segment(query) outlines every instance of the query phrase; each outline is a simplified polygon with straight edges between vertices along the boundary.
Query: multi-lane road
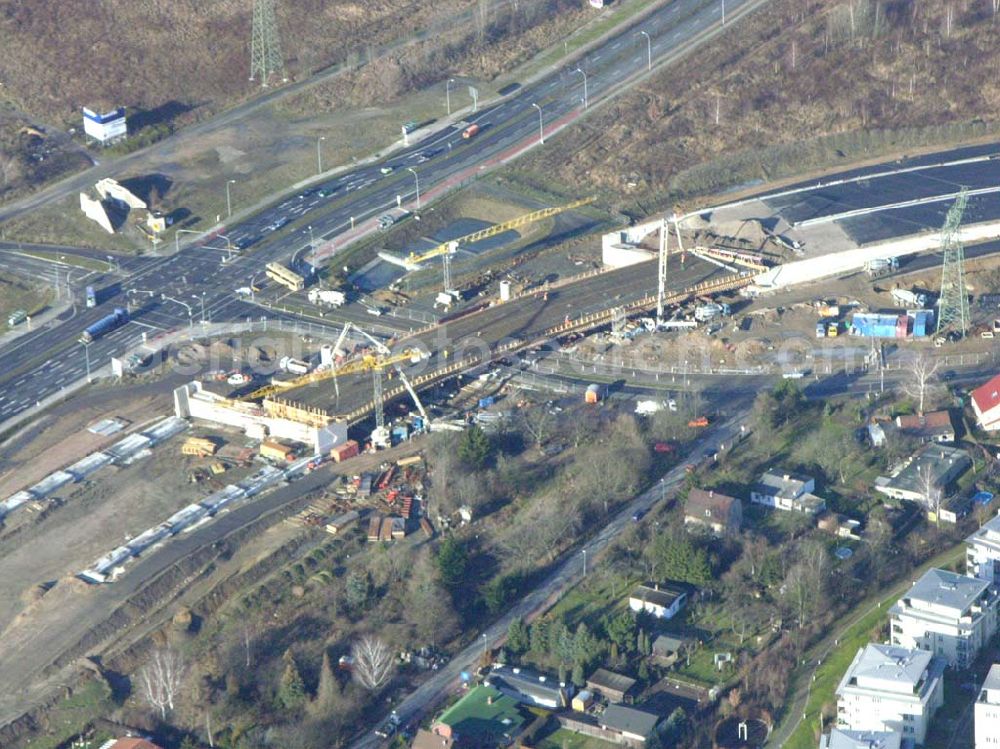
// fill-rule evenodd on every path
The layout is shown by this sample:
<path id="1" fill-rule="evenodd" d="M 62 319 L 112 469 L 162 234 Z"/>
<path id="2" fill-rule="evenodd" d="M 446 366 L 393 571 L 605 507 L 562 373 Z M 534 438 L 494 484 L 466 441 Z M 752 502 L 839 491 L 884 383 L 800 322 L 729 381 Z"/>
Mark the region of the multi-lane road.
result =
<path id="1" fill-rule="evenodd" d="M 0 349 L 0 423 L 61 390 L 65 383 L 85 376 L 88 358 L 94 368 L 152 335 L 200 321 L 203 311 L 214 322 L 260 317 L 261 310 L 233 294 L 262 270 L 265 261 L 288 258 L 306 245 L 311 237 L 330 239 L 396 205 L 398 196 L 408 202 L 415 198 L 416 182 L 408 167 L 418 172 L 422 193 L 454 181 L 473 177 L 484 164 L 499 163 L 540 135 L 539 128 L 550 133 L 583 113 L 583 77 L 572 69 L 561 70 L 510 93 L 500 101 L 469 116 L 465 122 L 478 124 L 482 131 L 472 139 L 462 138 L 461 125 L 447 127 L 383 161 L 353 169 L 320 186 L 328 196 L 313 191 L 287 197 L 247 220 L 223 230 L 231 244 L 253 243 L 228 262 L 227 240 L 219 239 L 183 249 L 168 257 L 132 260 L 118 283 L 96 309 L 78 309 Z M 674 0 L 642 19 L 641 26 L 630 28 L 589 51 L 575 66 L 586 71 L 588 105 L 593 106 L 643 75 L 650 63 L 691 51 L 704 33 L 720 25 L 721 5 L 714 0 Z M 129 324 L 99 339 L 85 351 L 76 341 L 83 328 L 124 303 L 130 289 L 135 311 Z M 729 0 L 726 11 L 730 19 L 761 0 Z M 285 219 L 289 223 L 276 231 L 268 228 Z M 5 267 L 8 250 L 1 250 L 0 267 Z"/>

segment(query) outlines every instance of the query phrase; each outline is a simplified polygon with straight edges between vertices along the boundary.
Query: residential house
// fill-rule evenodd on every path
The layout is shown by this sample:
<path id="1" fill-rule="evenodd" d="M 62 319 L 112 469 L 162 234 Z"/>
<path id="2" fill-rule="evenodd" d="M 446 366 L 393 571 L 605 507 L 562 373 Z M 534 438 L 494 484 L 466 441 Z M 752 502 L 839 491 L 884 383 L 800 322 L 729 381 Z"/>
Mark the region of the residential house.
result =
<path id="1" fill-rule="evenodd" d="M 972 465 L 968 455 L 963 449 L 936 444 L 927 444 L 922 447 L 896 470 L 891 476 L 877 478 L 875 484 L 876 490 L 894 499 L 912 501 L 922 503 L 932 512 L 936 511 L 938 504 L 943 498 L 948 486 L 966 471 Z"/>
<path id="2" fill-rule="evenodd" d="M 621 737 L 621 743 L 635 747 L 643 747 L 652 736 L 660 719 L 657 715 L 633 708 L 615 704 L 606 708 L 599 719 L 599 725 L 605 730 L 617 734 Z"/>
<path id="3" fill-rule="evenodd" d="M 902 648 L 897 646 L 872 643 L 859 650 L 836 690 L 838 700 L 837 727 L 845 730 L 896 732 L 918 744 L 923 744 L 931 717 L 943 703 L 943 674 L 945 663 L 927 651 Z"/>
<path id="4" fill-rule="evenodd" d="M 825 501 L 812 493 L 815 489 L 815 479 L 804 475 L 767 470 L 751 488 L 750 496 L 751 502 L 787 511 L 796 511 L 815 514 L 825 509 Z"/>
<path id="5" fill-rule="evenodd" d="M 485 683 L 494 687 L 522 704 L 533 705 L 550 709 L 559 709 L 569 706 L 573 691 L 573 686 L 560 683 L 557 678 L 535 672 L 525 668 L 502 666 L 495 666 L 487 676 Z"/>
<path id="6" fill-rule="evenodd" d="M 975 749 L 997 749 L 1000 745 L 1000 664 L 995 664 L 991 666 L 974 705 L 974 723 Z"/>
<path id="7" fill-rule="evenodd" d="M 955 442 L 956 434 L 949 410 L 942 410 L 919 415 L 914 414 L 897 416 L 895 420 L 896 428 L 901 435 L 914 438 L 924 442 Z"/>
<path id="8" fill-rule="evenodd" d="M 449 736 L 444 736 L 422 728 L 419 728 L 411 744 L 411 749 L 454 749 L 455 740 Z"/>
<path id="9" fill-rule="evenodd" d="M 971 392 L 971 401 L 979 426 L 986 431 L 995 431 L 1000 430 L 1000 375 L 998 375 Z"/>
<path id="10" fill-rule="evenodd" d="M 684 524 L 708 529 L 717 536 L 735 535 L 739 533 L 742 521 L 742 504 L 739 499 L 711 490 L 704 490 L 695 488 L 690 490 L 685 507 Z"/>
<path id="11" fill-rule="evenodd" d="M 629 601 L 629 608 L 636 612 L 644 611 L 659 619 L 671 619 L 683 608 L 687 600 L 687 590 L 679 585 L 671 584 L 648 583 L 637 586 L 630 596 Z"/>
<path id="12" fill-rule="evenodd" d="M 929 569 L 889 611 L 892 644 L 906 648 L 916 648 L 931 652 L 953 667 L 962 669 L 971 665 L 981 647 L 988 642 L 997 629 L 998 589 L 990 582 L 939 569 Z"/>
<path id="13" fill-rule="evenodd" d="M 657 665 L 664 666 L 670 666 L 678 660 L 689 646 L 689 641 L 681 636 L 662 634 L 655 638 L 651 646 L 652 656 Z"/>
<path id="14" fill-rule="evenodd" d="M 625 702 L 635 684 L 636 680 L 603 668 L 599 668 L 587 679 L 586 688 L 592 692 L 600 695 L 610 703 L 620 703 Z"/>
<path id="15" fill-rule="evenodd" d="M 161 749 L 159 746 L 144 738 L 126 737 L 127 738 L 112 739 L 107 741 L 98 748 L 100 749 Z"/>
<path id="16" fill-rule="evenodd" d="M 902 735 L 896 732 L 874 731 L 862 731 L 842 730 L 834 727 L 829 734 L 821 736 L 819 749 L 901 749 Z"/>
<path id="17" fill-rule="evenodd" d="M 996 584 L 1000 584 L 1000 514 L 985 523 L 967 539 L 966 574 Z"/>
<path id="18" fill-rule="evenodd" d="M 521 713 L 518 701 L 491 686 L 479 685 L 469 690 L 461 699 L 446 710 L 432 725 L 432 733 L 466 747 L 478 749 L 494 749 L 499 745 L 508 745 L 522 728 L 526 718 Z"/>

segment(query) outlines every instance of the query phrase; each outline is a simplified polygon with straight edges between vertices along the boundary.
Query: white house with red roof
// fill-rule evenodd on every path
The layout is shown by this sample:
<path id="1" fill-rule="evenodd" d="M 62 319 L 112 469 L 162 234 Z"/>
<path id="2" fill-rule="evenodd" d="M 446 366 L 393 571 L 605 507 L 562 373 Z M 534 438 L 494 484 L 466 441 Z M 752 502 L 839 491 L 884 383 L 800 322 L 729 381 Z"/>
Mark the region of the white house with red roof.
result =
<path id="1" fill-rule="evenodd" d="M 997 375 L 983 385 L 972 391 L 971 396 L 972 404 L 980 427 L 987 431 L 995 431 L 1000 430 L 1000 375 Z"/>

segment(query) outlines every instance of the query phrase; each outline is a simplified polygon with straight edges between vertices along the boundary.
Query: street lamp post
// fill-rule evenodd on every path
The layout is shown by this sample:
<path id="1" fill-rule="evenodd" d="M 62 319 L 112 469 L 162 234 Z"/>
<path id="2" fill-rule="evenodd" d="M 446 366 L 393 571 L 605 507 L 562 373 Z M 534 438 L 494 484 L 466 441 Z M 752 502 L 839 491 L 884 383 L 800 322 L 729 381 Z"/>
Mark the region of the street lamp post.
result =
<path id="1" fill-rule="evenodd" d="M 230 185 L 235 184 L 236 180 L 234 179 L 229 179 L 226 183 L 226 189 L 227 211 L 227 218 L 232 216 L 231 204 Z"/>
<path id="2" fill-rule="evenodd" d="M 194 230 L 181 229 L 177 229 L 175 233 L 175 251 L 179 253 L 179 235 L 182 233 L 189 233 L 197 235 L 202 233 Z"/>
<path id="3" fill-rule="evenodd" d="M 200 293 L 201 309 L 201 323 L 205 324 L 206 320 L 205 313 L 205 293 L 204 291 Z M 199 297 L 193 294 L 193 299 L 198 299 Z"/>
<path id="4" fill-rule="evenodd" d="M 587 549 L 582 549 L 583 561 L 583 577 L 585 578 L 587 575 Z"/>
<path id="5" fill-rule="evenodd" d="M 89 343 L 82 343 L 85 351 L 86 373 L 86 378 L 88 383 L 92 382 L 91 381 L 90 365 L 89 354 Z"/>
<path id="6" fill-rule="evenodd" d="M 584 90 L 584 95 L 583 100 L 584 104 L 584 108 L 587 109 L 589 104 L 588 97 L 588 91 L 587 76 L 585 72 L 579 67 L 574 71 L 579 73 L 583 76 Z"/>
<path id="7" fill-rule="evenodd" d="M 647 43 L 647 69 L 651 71 L 651 38 L 648 32 L 644 31 L 639 31 L 637 35 L 642 35 L 646 37 Z"/>
<path id="8" fill-rule="evenodd" d="M 321 142 L 327 139 L 324 135 L 317 138 L 317 174 L 322 174 L 322 161 Z"/>
<path id="9" fill-rule="evenodd" d="M 446 82 L 446 102 L 447 112 L 449 116 L 451 114 L 450 95 L 450 86 L 454 81 L 454 79 L 450 78 Z"/>
<path id="10" fill-rule="evenodd" d="M 483 633 L 482 636 L 484 644 L 483 656 L 485 660 L 488 653 L 488 637 L 487 633 Z"/>
<path id="11" fill-rule="evenodd" d="M 412 173 L 415 179 L 416 199 L 416 206 L 417 210 L 420 210 L 421 206 L 420 192 L 419 179 L 417 172 L 411 167 L 405 168 L 411 173 Z"/>
<path id="12" fill-rule="evenodd" d="M 725 7 L 725 0 L 721 0 L 721 23 L 724 27 L 726 22 Z"/>
<path id="13" fill-rule="evenodd" d="M 313 251 L 315 250 L 315 246 L 314 233 L 312 225 L 308 225 L 308 229 L 310 238 L 310 250 Z"/>
<path id="14" fill-rule="evenodd" d="M 532 103 L 532 106 L 537 109 L 539 116 L 539 124 L 540 134 L 539 143 L 544 145 L 544 137 L 543 116 L 541 107 L 536 103 Z"/>

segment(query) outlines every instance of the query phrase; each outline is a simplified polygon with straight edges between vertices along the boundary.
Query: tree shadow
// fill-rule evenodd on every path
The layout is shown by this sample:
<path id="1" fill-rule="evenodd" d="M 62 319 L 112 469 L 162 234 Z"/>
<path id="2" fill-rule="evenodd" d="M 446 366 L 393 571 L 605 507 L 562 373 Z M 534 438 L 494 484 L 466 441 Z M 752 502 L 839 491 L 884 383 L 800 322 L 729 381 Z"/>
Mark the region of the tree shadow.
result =
<path id="1" fill-rule="evenodd" d="M 136 132 L 144 128 L 164 124 L 169 124 L 177 118 L 201 106 L 199 103 L 191 104 L 175 100 L 171 100 L 151 109 L 137 109 L 126 119 L 129 132 Z"/>

